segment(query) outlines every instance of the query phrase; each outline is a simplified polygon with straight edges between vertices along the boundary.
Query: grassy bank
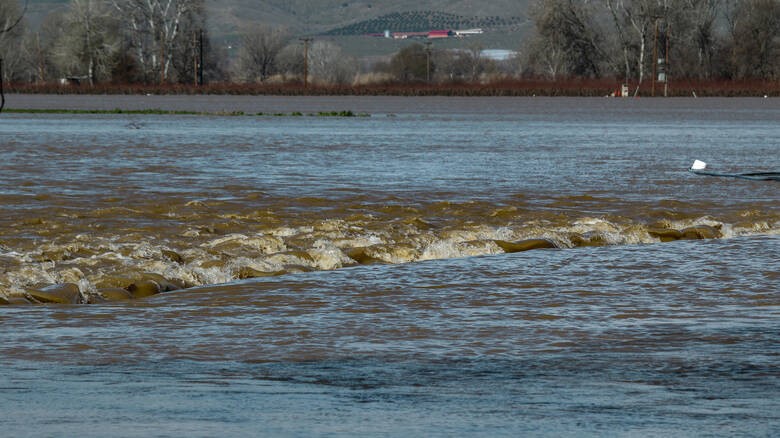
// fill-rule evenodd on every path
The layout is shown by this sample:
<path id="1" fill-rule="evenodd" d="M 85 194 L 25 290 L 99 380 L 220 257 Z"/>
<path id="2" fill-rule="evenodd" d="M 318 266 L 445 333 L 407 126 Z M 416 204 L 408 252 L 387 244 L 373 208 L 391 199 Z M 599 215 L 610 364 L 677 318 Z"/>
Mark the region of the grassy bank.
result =
<path id="1" fill-rule="evenodd" d="M 329 111 L 313 113 L 292 112 L 288 113 L 279 112 L 275 113 L 249 113 L 242 111 L 200 112 L 192 111 L 168 110 L 157 109 L 133 110 L 114 109 L 106 110 L 89 109 L 87 110 L 77 109 L 24 109 L 6 108 L 2 112 L 11 113 L 34 114 L 114 114 L 137 115 L 188 115 L 211 116 L 244 116 L 267 117 L 370 117 L 370 114 L 364 113 L 356 113 L 350 110 L 334 111 Z"/>
<path id="2" fill-rule="evenodd" d="M 392 83 L 349 86 L 304 86 L 298 83 L 276 84 L 251 84 L 217 83 L 200 86 L 177 84 L 155 85 L 119 85 L 115 84 L 83 85 L 33 84 L 11 84 L 6 86 L 6 93 L 42 94 L 173 95 L 255 95 L 310 96 L 326 95 L 339 96 L 591 96 L 607 96 L 619 89 L 621 81 L 613 79 L 572 79 L 555 81 L 543 80 L 508 80 L 485 83 L 410 84 Z M 747 81 L 681 80 L 671 82 L 666 89 L 669 96 L 690 96 L 747 97 L 780 96 L 780 81 Z M 630 94 L 645 97 L 653 95 L 652 84 L 647 82 L 639 86 L 629 83 Z M 664 84 L 656 83 L 654 96 L 664 96 Z"/>

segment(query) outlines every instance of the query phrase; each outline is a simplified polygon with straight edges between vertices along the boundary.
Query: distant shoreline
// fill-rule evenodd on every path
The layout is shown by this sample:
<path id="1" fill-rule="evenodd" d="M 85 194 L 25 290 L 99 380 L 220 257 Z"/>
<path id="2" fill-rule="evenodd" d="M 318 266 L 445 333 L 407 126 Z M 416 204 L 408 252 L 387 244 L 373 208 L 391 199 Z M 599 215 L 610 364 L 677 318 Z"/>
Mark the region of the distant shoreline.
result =
<path id="1" fill-rule="evenodd" d="M 640 86 L 629 82 L 626 87 L 617 79 L 575 79 L 554 81 L 537 79 L 507 80 L 486 83 L 392 83 L 359 85 L 305 86 L 299 83 L 279 83 L 251 84 L 217 83 L 200 86 L 189 84 L 140 85 L 136 84 L 61 85 L 57 84 L 6 84 L 6 94 L 85 95 L 120 95 L 137 96 L 160 95 L 185 96 L 279 96 L 284 97 L 343 96 L 448 97 L 533 97 L 537 96 L 558 97 L 591 97 L 620 96 L 621 92 L 627 92 L 628 97 L 688 97 L 780 97 L 780 81 L 758 81 L 688 80 L 672 81 L 668 84 L 645 82 Z"/>
<path id="2" fill-rule="evenodd" d="M 369 113 L 356 113 L 350 110 L 332 111 L 323 111 L 303 113 L 299 111 L 295 111 L 287 113 L 283 112 L 266 113 L 262 112 L 254 113 L 249 113 L 242 111 L 201 111 L 183 110 L 143 109 L 128 110 L 119 108 L 109 109 L 75 109 L 53 108 L 12 108 L 3 110 L 8 113 L 25 114 L 59 114 L 82 115 L 104 115 L 108 114 L 125 115 L 182 115 L 205 116 L 214 116 L 237 117 L 246 116 L 291 117 L 370 117 Z"/>
<path id="3" fill-rule="evenodd" d="M 348 117 L 350 112 L 355 117 L 369 116 L 415 114 L 445 115 L 450 114 L 491 114 L 501 116 L 527 112 L 543 114 L 553 111 L 573 111 L 611 110 L 630 107 L 702 110 L 732 105 L 734 99 L 714 97 L 703 99 L 689 97 L 657 98 L 554 97 L 421 96 L 278 96 L 256 95 L 122 95 L 72 94 L 7 94 L 6 99 L 6 110 L 0 113 L 0 119 L 21 113 L 72 114 L 162 115 L 239 116 L 325 116 Z M 747 106 L 763 109 L 768 105 L 780 108 L 778 99 L 746 98 L 755 102 Z"/>

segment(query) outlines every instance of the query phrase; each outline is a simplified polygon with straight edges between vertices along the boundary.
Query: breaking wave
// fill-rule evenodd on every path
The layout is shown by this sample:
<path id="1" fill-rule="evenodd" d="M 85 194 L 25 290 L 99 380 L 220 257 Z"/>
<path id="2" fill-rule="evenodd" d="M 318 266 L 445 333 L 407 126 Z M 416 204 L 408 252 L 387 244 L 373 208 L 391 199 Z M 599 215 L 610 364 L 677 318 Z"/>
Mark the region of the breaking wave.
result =
<path id="1" fill-rule="evenodd" d="M 743 235 L 780 234 L 780 214 L 767 205 L 759 204 L 730 209 L 709 205 L 643 205 L 589 197 L 566 198 L 536 202 L 519 200 L 498 204 L 482 201 L 456 203 L 438 202 L 418 205 L 389 200 L 304 198 L 296 199 L 271 199 L 257 194 L 242 199 L 193 201 L 172 199 L 126 203 L 116 198 L 94 201 L 91 206 L 76 209 L 69 199 L 46 198 L 47 209 L 18 208 L 4 219 L 6 232 L 0 241 L 0 303 L 23 304 L 47 302 L 88 303 L 136 298 L 168 291 L 250 278 L 320 270 L 330 270 L 363 264 L 379 263 L 396 264 L 428 260 L 480 256 L 547 248 L 569 249 L 579 247 L 648 244 L 685 239 L 729 238 Z"/>

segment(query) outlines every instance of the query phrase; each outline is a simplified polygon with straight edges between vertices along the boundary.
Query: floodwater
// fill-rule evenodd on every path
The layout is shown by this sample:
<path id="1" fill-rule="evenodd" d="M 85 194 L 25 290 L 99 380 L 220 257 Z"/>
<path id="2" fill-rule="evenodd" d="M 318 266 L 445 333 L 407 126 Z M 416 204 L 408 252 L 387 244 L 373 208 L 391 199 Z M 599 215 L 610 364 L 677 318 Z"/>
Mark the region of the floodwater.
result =
<path id="1" fill-rule="evenodd" d="M 121 97 L 48 98 L 25 97 L 27 107 L 196 109 L 205 111 L 302 112 L 305 116 L 204 116 L 0 114 L 0 267 L 0 356 L 0 426 L 6 436 L 325 436 L 523 436 L 686 435 L 777 436 L 780 430 L 780 183 L 697 176 L 686 171 L 695 158 L 727 173 L 780 170 L 780 102 L 774 99 L 689 99 Z M 340 110 L 369 113 L 369 117 L 322 117 L 305 114 Z M 56 297 L 66 297 L 74 304 L 55 304 Z"/>

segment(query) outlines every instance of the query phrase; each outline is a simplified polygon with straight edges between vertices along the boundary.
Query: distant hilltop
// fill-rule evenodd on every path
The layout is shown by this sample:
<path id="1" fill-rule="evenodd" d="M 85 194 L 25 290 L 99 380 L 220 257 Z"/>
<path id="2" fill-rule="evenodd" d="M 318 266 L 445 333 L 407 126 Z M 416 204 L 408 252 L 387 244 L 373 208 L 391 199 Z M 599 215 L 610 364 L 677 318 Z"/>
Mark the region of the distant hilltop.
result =
<path id="1" fill-rule="evenodd" d="M 210 35 L 217 40 L 230 39 L 236 35 L 241 27 L 259 24 L 268 24 L 285 27 L 296 35 L 323 35 L 342 36 L 361 35 L 369 33 L 423 31 L 427 30 L 483 28 L 486 32 L 528 23 L 527 15 L 529 0 L 492 0 L 488 2 L 476 2 L 471 0 L 248 0 L 204 0 Z M 26 19 L 36 29 L 48 13 L 65 10 L 70 2 L 64 0 L 30 0 Z"/>
<path id="2" fill-rule="evenodd" d="M 325 35 L 339 36 L 354 35 L 387 35 L 387 31 L 393 34 L 406 34 L 424 32 L 430 32 L 434 30 L 450 30 L 458 35 L 470 34 L 466 31 L 472 30 L 471 34 L 482 33 L 484 29 L 492 30 L 497 29 L 507 30 L 521 25 L 528 20 L 524 17 L 514 16 L 507 17 L 495 16 L 467 16 L 438 11 L 408 11 L 404 12 L 395 12 L 333 29 L 323 33 Z"/>

